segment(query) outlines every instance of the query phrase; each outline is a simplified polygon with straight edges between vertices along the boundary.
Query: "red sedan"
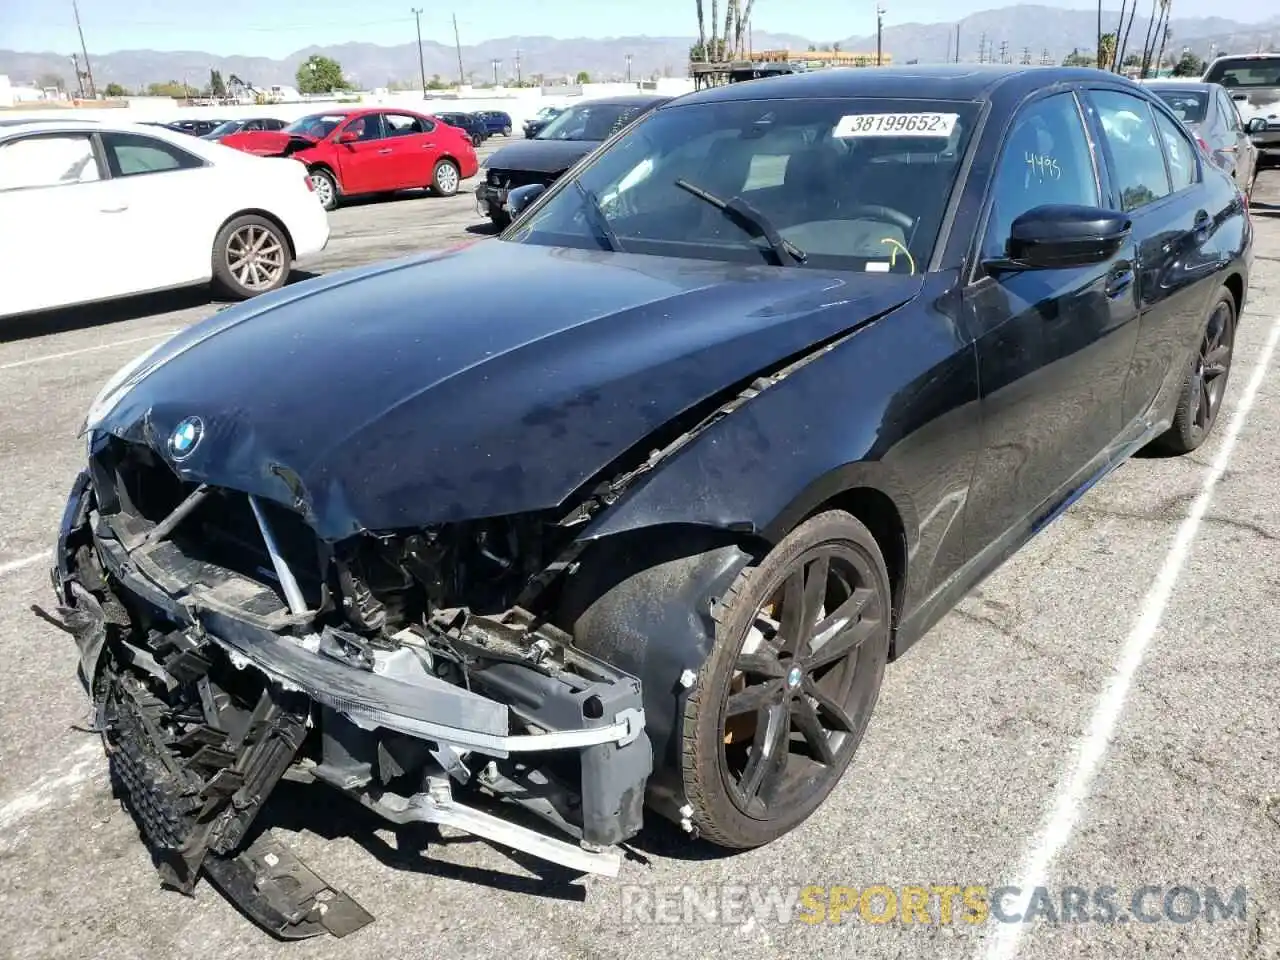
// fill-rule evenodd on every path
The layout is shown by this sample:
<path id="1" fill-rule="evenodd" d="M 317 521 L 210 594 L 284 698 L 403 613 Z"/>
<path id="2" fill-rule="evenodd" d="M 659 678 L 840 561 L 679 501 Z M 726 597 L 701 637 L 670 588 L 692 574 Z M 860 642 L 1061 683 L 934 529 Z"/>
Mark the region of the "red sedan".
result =
<path id="1" fill-rule="evenodd" d="M 327 209 L 334 209 L 343 197 L 425 187 L 444 197 L 456 194 L 462 180 L 474 176 L 479 168 L 475 150 L 465 132 L 427 115 L 405 110 L 377 108 L 327 111 L 302 117 L 278 131 L 255 131 L 232 134 L 220 140 L 224 145 L 262 156 L 291 156 L 307 164 L 316 194 Z"/>

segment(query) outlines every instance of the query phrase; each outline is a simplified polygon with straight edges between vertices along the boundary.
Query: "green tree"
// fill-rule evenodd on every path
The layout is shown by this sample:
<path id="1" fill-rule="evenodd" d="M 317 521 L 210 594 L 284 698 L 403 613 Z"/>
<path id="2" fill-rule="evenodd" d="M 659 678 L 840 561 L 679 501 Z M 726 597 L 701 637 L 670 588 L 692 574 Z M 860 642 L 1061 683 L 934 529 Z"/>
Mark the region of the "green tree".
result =
<path id="1" fill-rule="evenodd" d="M 1086 53 L 1082 53 L 1077 47 L 1064 58 L 1062 65 L 1069 67 L 1087 67 L 1096 65 L 1096 56 Z"/>
<path id="2" fill-rule="evenodd" d="M 589 73 L 584 70 L 577 72 L 576 79 L 576 83 L 581 84 L 586 84 L 591 82 Z"/>
<path id="3" fill-rule="evenodd" d="M 1188 50 L 1182 55 L 1174 66 L 1172 72 L 1175 77 L 1198 77 L 1202 75 L 1205 69 L 1205 62 Z"/>
<path id="4" fill-rule="evenodd" d="M 128 97 L 131 93 L 124 87 L 116 82 L 112 82 L 107 84 L 104 90 L 104 96 L 112 98 Z"/>
<path id="5" fill-rule="evenodd" d="M 1117 37 L 1115 33 L 1106 33 L 1101 36 L 1100 53 L 1097 62 L 1098 69 L 1109 70 L 1111 64 L 1115 53 Z"/>
<path id="6" fill-rule="evenodd" d="M 209 88 L 210 96 L 217 98 L 226 98 L 228 94 L 225 83 L 220 72 L 215 69 L 210 69 L 210 75 Z"/>
<path id="7" fill-rule="evenodd" d="M 158 97 L 185 98 L 188 94 L 187 88 L 181 83 L 175 80 L 171 80 L 166 83 L 153 83 L 148 85 L 146 92 L 148 96 Z"/>
<path id="8" fill-rule="evenodd" d="M 45 73 L 40 76 L 37 81 L 40 88 L 44 89 L 51 88 L 55 88 L 61 91 L 65 89 L 65 80 L 60 75 L 52 73 Z"/>
<path id="9" fill-rule="evenodd" d="M 299 92 L 307 94 L 316 94 L 350 89 L 350 85 L 345 81 L 340 64 L 334 59 L 318 55 L 312 55 L 299 66 L 296 76 Z"/>

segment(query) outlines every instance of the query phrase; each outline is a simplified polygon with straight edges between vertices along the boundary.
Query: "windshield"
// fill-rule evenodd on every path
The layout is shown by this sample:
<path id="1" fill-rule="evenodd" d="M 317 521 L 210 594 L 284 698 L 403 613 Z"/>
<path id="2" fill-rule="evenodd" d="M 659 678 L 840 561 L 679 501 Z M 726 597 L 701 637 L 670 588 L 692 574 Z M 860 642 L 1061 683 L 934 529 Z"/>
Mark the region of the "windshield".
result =
<path id="1" fill-rule="evenodd" d="M 979 108 L 970 102 L 863 99 L 798 99 L 766 101 L 732 101 L 671 107 L 647 115 L 575 178 L 561 178 L 539 209 L 505 239 L 515 242 L 752 263 L 782 263 L 780 248 L 798 250 L 785 258 L 804 267 L 902 273 L 920 272 L 930 257 Z M 707 196 L 726 202 L 738 198 L 740 215 L 722 209 Z M 763 216 L 771 230 L 744 225 Z M 773 230 L 781 243 L 765 239 Z"/>
<path id="2" fill-rule="evenodd" d="M 605 141 L 643 111 L 644 106 L 635 104 L 625 105 L 601 103 L 585 103 L 567 109 L 556 117 L 537 135 L 536 140 Z"/>
<path id="3" fill-rule="evenodd" d="M 1246 60 L 1225 61 L 1213 65 L 1205 76 L 1205 81 L 1220 84 L 1227 88 L 1272 87 L 1280 87 L 1280 56 L 1250 58 Z"/>
<path id="4" fill-rule="evenodd" d="M 284 132 L 301 134 L 318 140 L 326 137 L 340 124 L 348 118 L 345 114 L 317 114 L 302 117 L 283 128 Z"/>
<path id="5" fill-rule="evenodd" d="M 236 132 L 243 126 L 246 121 L 240 120 L 230 120 L 220 124 L 210 131 L 208 137 L 220 137 L 227 136 Z"/>
<path id="6" fill-rule="evenodd" d="M 1204 92 L 1179 90 L 1167 90 L 1157 89 L 1153 91 L 1164 101 L 1181 121 L 1188 124 L 1200 123 L 1204 121 L 1208 105 L 1208 94 Z"/>

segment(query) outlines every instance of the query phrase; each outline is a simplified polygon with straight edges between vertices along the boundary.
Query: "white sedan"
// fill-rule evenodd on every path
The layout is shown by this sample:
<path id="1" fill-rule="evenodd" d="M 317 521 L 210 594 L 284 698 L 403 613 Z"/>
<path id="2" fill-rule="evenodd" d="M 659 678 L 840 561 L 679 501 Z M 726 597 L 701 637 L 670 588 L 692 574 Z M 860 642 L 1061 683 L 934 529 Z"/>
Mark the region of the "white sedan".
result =
<path id="1" fill-rule="evenodd" d="M 305 166 L 292 159 L 258 157 L 211 142 L 150 126 L 125 123 L 66 120 L 0 125 L 0 317 L 209 282 L 223 295 L 242 300 L 284 285 L 294 262 L 324 249 L 329 239 L 328 216 L 314 194 Z"/>

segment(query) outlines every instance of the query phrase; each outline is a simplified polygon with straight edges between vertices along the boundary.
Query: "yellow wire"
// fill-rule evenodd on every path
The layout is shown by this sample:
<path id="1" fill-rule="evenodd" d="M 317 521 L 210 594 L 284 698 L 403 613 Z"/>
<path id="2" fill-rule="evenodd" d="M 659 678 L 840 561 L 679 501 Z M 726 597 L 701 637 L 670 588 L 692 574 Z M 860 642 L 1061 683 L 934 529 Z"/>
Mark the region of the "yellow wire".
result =
<path id="1" fill-rule="evenodd" d="M 910 269 L 910 275 L 914 275 L 916 271 L 916 267 L 914 259 L 907 248 L 900 242 L 893 238 L 884 238 L 879 241 L 883 244 L 891 244 L 894 249 L 891 255 L 890 264 L 890 270 L 896 265 L 896 257 L 899 250 L 907 257 Z"/>

